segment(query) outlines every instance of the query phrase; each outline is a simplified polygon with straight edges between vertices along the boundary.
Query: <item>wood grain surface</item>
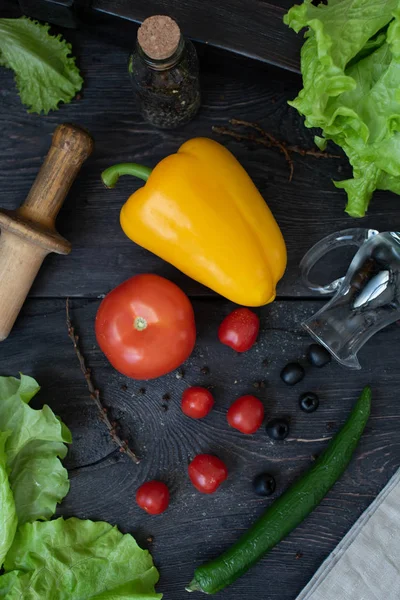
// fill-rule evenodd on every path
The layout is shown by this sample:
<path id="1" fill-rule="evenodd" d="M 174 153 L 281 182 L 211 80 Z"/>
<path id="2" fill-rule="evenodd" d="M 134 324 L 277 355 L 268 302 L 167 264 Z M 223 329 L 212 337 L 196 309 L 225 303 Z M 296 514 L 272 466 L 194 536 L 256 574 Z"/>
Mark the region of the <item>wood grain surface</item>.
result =
<path id="1" fill-rule="evenodd" d="M 190 580 L 196 565 L 215 556 L 237 539 L 272 500 L 256 497 L 250 482 L 258 472 L 270 471 L 277 480 L 276 497 L 312 463 L 344 421 L 364 385 L 371 383 L 373 390 L 372 414 L 353 461 L 345 474 L 322 503 L 304 523 L 245 576 L 218 596 L 227 600 L 262 598 L 266 600 L 293 600 L 319 565 L 397 469 L 400 455 L 398 393 L 400 382 L 397 353 L 392 351 L 398 343 L 400 329 L 396 324 L 379 333 L 360 353 L 363 370 L 349 373 L 334 362 L 320 370 L 309 367 L 304 357 L 310 340 L 299 323 L 319 308 L 321 302 L 279 301 L 258 311 L 261 317 L 261 331 L 258 343 L 248 352 L 240 355 L 217 343 L 216 334 L 220 321 L 233 307 L 228 302 L 203 299 L 193 301 L 199 338 L 193 355 L 183 366 L 183 378 L 179 370 L 150 383 L 130 381 L 113 370 L 96 345 L 92 326 L 99 300 L 76 299 L 71 304 L 71 313 L 95 380 L 112 417 L 118 419 L 131 446 L 143 459 L 138 466 L 116 451 L 88 395 L 71 342 L 66 333 L 64 300 L 30 299 L 9 339 L 0 345 L 0 358 L 3 373 L 15 374 L 20 370 L 37 378 L 43 387 L 34 404 L 38 407 L 47 402 L 72 430 L 73 442 L 65 462 L 71 478 L 71 491 L 57 512 L 66 516 L 107 520 L 134 534 L 140 543 L 151 550 L 161 573 L 160 588 L 166 600 L 184 600 L 187 596 L 184 587 Z M 228 427 L 225 412 L 232 401 L 244 393 L 253 393 L 264 402 L 267 419 L 284 415 L 290 418 L 290 433 L 286 441 L 273 443 L 262 428 L 255 435 L 246 436 Z M 197 492 L 188 481 L 187 463 L 198 452 L 213 452 L 226 461 L 230 474 L 228 480 L 214 496 L 205 496 Z M 160 478 L 170 486 L 172 499 L 169 509 L 158 517 L 148 516 L 135 505 L 135 492 L 139 484 L 150 478 Z M 209 386 L 216 398 L 216 407 L 206 419 L 197 422 L 184 416 L 179 407 L 182 391 L 191 385 Z M 299 359 L 306 368 L 306 378 L 291 389 L 280 381 L 279 372 L 288 361 Z M 307 415 L 298 409 L 298 395 L 305 391 L 314 391 L 320 396 L 320 407 L 315 413 Z"/>
<path id="2" fill-rule="evenodd" d="M 98 38 L 94 29 L 79 32 L 65 31 L 66 38 L 71 41 L 85 80 L 85 86 L 79 99 L 46 116 L 28 114 L 16 95 L 12 71 L 0 69 L 1 110 L 0 115 L 0 170 L 1 187 L 0 206 L 14 209 L 24 200 L 48 150 L 54 128 L 62 122 L 74 122 L 87 128 L 95 139 L 94 153 L 84 165 L 60 213 L 57 224 L 58 231 L 72 243 L 73 251 L 68 257 L 49 256 L 31 293 L 40 297 L 87 296 L 96 297 L 105 293 L 135 272 L 155 271 L 171 277 L 191 295 L 207 295 L 211 293 L 146 251 L 136 246 L 124 236 L 119 225 L 119 211 L 128 196 L 143 183 L 132 178 L 122 178 L 114 190 L 105 190 L 100 179 L 101 170 L 114 163 L 129 160 L 153 166 L 165 156 L 176 151 L 185 140 L 194 136 L 210 136 L 227 145 L 247 170 L 271 208 L 282 229 L 288 247 L 288 269 L 278 288 L 279 296 L 304 296 L 306 292 L 298 281 L 298 263 L 311 245 L 329 232 L 356 225 L 386 230 L 391 228 L 398 214 L 398 198 L 393 193 L 375 192 L 368 218 L 353 221 L 344 213 L 345 193 L 333 187 L 332 180 L 350 175 L 347 159 L 329 160 L 294 156 L 294 181 L 289 182 L 289 169 L 283 156 L 276 150 L 241 143 L 213 134 L 212 125 L 227 125 L 231 117 L 256 121 L 279 139 L 308 148 L 313 147 L 313 132 L 304 128 L 302 118 L 286 102 L 300 90 L 301 81 L 298 77 L 231 54 L 200 47 L 203 104 L 198 118 L 183 128 L 169 132 L 157 130 L 144 122 L 138 112 L 127 71 L 129 43 L 112 28 L 106 41 Z M 136 28 L 132 23 L 132 46 Z"/>
<path id="3" fill-rule="evenodd" d="M 1 374 L 16 375 L 21 371 L 37 378 L 43 388 L 33 405 L 49 404 L 71 429 L 74 440 L 65 462 L 71 477 L 71 491 L 59 509 L 60 515 L 107 520 L 134 534 L 142 545 L 149 548 L 161 573 L 160 588 L 166 600 L 183 600 L 188 597 L 184 589 L 197 565 L 227 548 L 273 500 L 256 498 L 251 486 L 252 476 L 267 469 L 277 477 L 276 497 L 311 464 L 346 418 L 364 384 L 371 383 L 374 393 L 372 415 L 353 462 L 317 510 L 294 532 L 237 583 L 218 595 L 225 600 L 294 600 L 311 576 L 389 479 L 400 463 L 398 346 L 400 330 L 396 324 L 377 334 L 360 352 L 361 372 L 351 372 L 333 363 L 321 370 L 308 368 L 304 382 L 293 388 L 286 387 L 279 378 L 280 369 L 290 360 L 300 360 L 306 367 L 305 352 L 311 340 L 301 328 L 301 321 L 315 312 L 324 301 L 312 299 L 299 280 L 298 264 L 306 249 L 332 231 L 359 225 L 388 231 L 399 221 L 399 197 L 388 193 L 375 194 L 367 219 L 352 221 L 343 211 L 346 197 L 330 180 L 350 175 L 346 159 L 319 160 L 294 156 L 294 178 L 290 184 L 288 164 L 278 151 L 219 137 L 211 131 L 214 125 L 227 125 L 231 117 L 256 121 L 279 139 L 310 149 L 314 132 L 305 129 L 300 116 L 286 104 L 301 89 L 300 77 L 245 58 L 198 44 L 201 65 L 203 104 L 198 118 L 184 128 L 170 132 L 155 130 L 140 118 L 127 74 L 127 57 L 135 39 L 136 25 L 127 23 L 120 27 L 113 25 L 86 25 L 79 31 L 63 31 L 77 56 L 86 83 L 77 100 L 46 116 L 28 114 L 18 99 L 11 72 L 0 68 L 0 206 L 16 209 L 24 200 L 48 150 L 54 128 L 62 122 L 74 122 L 88 128 L 95 140 L 95 151 L 82 168 L 57 219 L 57 230 L 74 245 L 69 257 L 48 256 L 10 337 L 0 344 Z M 210 136 L 226 144 L 248 170 L 281 225 L 288 247 L 288 269 L 278 289 L 279 300 L 259 311 L 263 326 L 257 346 L 240 356 L 217 342 L 217 325 L 233 306 L 175 270 L 160 259 L 129 242 L 119 227 L 119 210 L 126 199 L 142 183 L 123 177 L 114 191 L 102 188 L 100 171 L 115 162 L 133 160 L 152 166 L 187 139 L 196 135 Z M 149 383 L 133 382 L 115 372 L 98 348 L 92 326 L 101 297 L 129 276 L 152 271 L 172 279 L 191 295 L 196 315 L 199 342 L 183 370 Z M 71 313 L 96 382 L 113 417 L 121 423 L 123 435 L 143 461 L 137 466 L 116 450 L 89 397 L 66 329 L 65 298 L 71 296 Z M 272 443 L 263 429 L 250 437 L 228 428 L 225 414 L 230 403 L 242 393 L 253 393 L 264 401 L 267 419 L 284 414 L 291 419 L 291 433 L 284 443 Z M 226 460 L 231 476 L 216 495 L 207 497 L 197 493 L 187 479 L 187 462 L 199 451 L 215 452 Z M 137 485 L 154 476 L 168 482 L 173 500 L 166 514 L 150 518 L 134 504 Z M 178 405 L 184 388 L 194 384 L 210 386 L 216 398 L 216 408 L 204 421 L 194 422 L 183 416 Z M 349 255 L 332 257 L 318 272 L 325 282 L 342 274 Z M 321 400 L 320 409 L 306 416 L 298 407 L 298 396 L 305 391 L 317 391 Z M 239 6 L 244 35 L 253 15 L 243 13 L 245 4 Z M 216 12 L 225 10 L 222 3 L 215 5 Z M 288 8 L 289 0 L 282 0 L 281 7 Z"/>
<path id="4" fill-rule="evenodd" d="M 245 0 L 226 0 L 216 3 L 211 0 L 203 0 L 199 2 L 175 0 L 149 0 L 140 2 L 129 0 L 93 0 L 91 5 L 93 9 L 117 15 L 126 19 L 140 22 L 153 14 L 167 14 L 176 19 L 185 34 L 196 40 L 261 60 L 295 72 L 299 72 L 299 53 L 302 42 L 302 36 L 298 36 L 283 23 L 283 16 L 294 2 L 290 0 Z"/>
<path id="5" fill-rule="evenodd" d="M 239 0 L 225 0 L 217 4 L 211 0 L 203 0 L 199 2 L 192 0 L 55 0 L 14 0 L 25 14 L 39 20 L 47 20 L 53 24 L 66 27 L 79 27 L 80 23 L 100 25 L 103 21 L 109 24 L 114 14 L 119 32 L 132 22 L 141 22 L 149 16 L 156 14 L 168 14 L 178 22 L 184 34 L 200 42 L 205 43 L 269 63 L 294 72 L 300 72 L 299 52 L 302 42 L 302 36 L 297 35 L 283 23 L 283 17 L 292 4 L 292 0 L 247 0 L 243 3 Z"/>

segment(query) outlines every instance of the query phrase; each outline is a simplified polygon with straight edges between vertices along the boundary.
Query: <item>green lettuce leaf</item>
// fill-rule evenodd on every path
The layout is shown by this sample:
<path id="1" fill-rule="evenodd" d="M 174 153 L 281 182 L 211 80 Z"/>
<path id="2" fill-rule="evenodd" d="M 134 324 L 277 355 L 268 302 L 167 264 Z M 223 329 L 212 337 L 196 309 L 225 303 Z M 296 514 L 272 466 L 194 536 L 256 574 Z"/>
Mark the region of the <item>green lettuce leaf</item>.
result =
<path id="1" fill-rule="evenodd" d="M 46 24 L 41 24 L 26 17 L 15 19 L 0 19 L 0 65 L 10 68 L 15 72 L 15 80 L 22 102 L 28 107 L 28 112 L 33 112 L 46 114 L 51 110 L 56 110 L 60 102 L 69 103 L 82 87 L 83 80 L 75 63 L 75 58 L 71 56 L 71 46 L 59 35 L 54 37 L 48 33 L 50 26 Z"/>
<path id="2" fill-rule="evenodd" d="M 65 457 L 67 450 L 65 444 L 71 442 L 71 435 L 67 427 L 58 419 L 46 404 L 41 410 L 34 410 L 28 404 L 40 389 L 36 381 L 28 376 L 22 375 L 20 380 L 12 377 L 0 377 L 0 431 L 10 432 L 5 443 L 6 463 L 9 480 L 15 501 L 15 506 L 19 525 L 38 519 L 49 519 L 54 513 L 57 505 L 69 491 L 68 475 L 59 459 Z"/>
<path id="3" fill-rule="evenodd" d="M 342 182 L 335 182 L 336 186 L 346 190 L 348 197 L 346 210 L 351 216 L 360 217 L 364 216 L 373 193 L 377 189 L 385 189 L 398 193 L 400 186 L 400 57 L 399 0 L 329 0 L 328 5 L 314 6 L 307 0 L 302 5 L 293 7 L 285 17 L 285 22 L 297 31 L 304 27 L 309 27 L 302 51 L 301 63 L 304 88 L 291 104 L 305 117 L 306 127 L 321 127 L 323 136 L 315 140 L 319 147 L 323 147 L 327 140 L 331 140 L 343 148 L 353 168 L 353 178 Z"/>
<path id="4" fill-rule="evenodd" d="M 301 67 L 303 79 L 303 89 L 295 100 L 290 104 L 307 117 L 305 123 L 308 127 L 323 127 L 329 118 L 325 111 L 330 98 L 355 88 L 356 82 L 345 71 L 348 64 L 365 46 L 369 40 L 392 20 L 394 11 L 398 6 L 400 0 L 329 0 L 327 5 L 314 6 L 311 0 L 305 0 L 303 4 L 292 7 L 284 18 L 284 22 L 297 32 L 305 27 L 309 27 L 301 53 Z"/>
<path id="5" fill-rule="evenodd" d="M 163 595 L 155 592 L 154 587 L 158 580 L 158 572 L 154 566 L 149 552 L 141 549 L 130 534 L 124 535 L 107 523 L 71 518 L 67 520 L 61 518 L 48 522 L 38 522 L 26 524 L 19 529 L 5 560 L 5 575 L 0 576 L 0 597 L 9 600 L 78 600 L 86 599 L 107 600 L 159 600 Z"/>
<path id="6" fill-rule="evenodd" d="M 6 555 L 13 541 L 17 526 L 17 518 L 14 500 L 7 475 L 6 464 L 5 444 L 10 434 L 6 433 L 0 432 L 0 570 Z"/>
<path id="7" fill-rule="evenodd" d="M 354 58 L 349 61 L 346 68 L 348 68 L 354 64 L 358 62 L 369 55 L 374 51 L 382 46 L 386 42 L 387 26 L 383 30 L 379 31 L 376 35 L 369 39 L 363 47 Z"/>

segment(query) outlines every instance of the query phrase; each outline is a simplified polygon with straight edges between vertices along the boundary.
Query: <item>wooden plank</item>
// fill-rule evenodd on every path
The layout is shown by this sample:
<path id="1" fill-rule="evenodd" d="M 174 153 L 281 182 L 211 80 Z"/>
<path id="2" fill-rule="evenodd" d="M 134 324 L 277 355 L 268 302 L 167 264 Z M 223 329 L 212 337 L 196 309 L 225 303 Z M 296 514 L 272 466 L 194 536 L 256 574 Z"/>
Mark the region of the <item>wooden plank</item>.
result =
<path id="1" fill-rule="evenodd" d="M 259 122 L 278 138 L 310 147 L 313 133 L 305 130 L 300 117 L 286 103 L 300 88 L 300 79 L 246 59 L 199 46 L 202 69 L 203 107 L 197 119 L 181 131 L 159 132 L 144 123 L 139 115 L 126 72 L 127 55 L 137 28 L 126 23 L 120 28 L 86 26 L 79 32 L 67 32 L 86 80 L 82 98 L 48 116 L 28 115 L 17 99 L 11 72 L 1 69 L 0 162 L 1 204 L 11 209 L 23 201 L 48 149 L 51 134 L 58 123 L 72 120 L 89 128 L 97 141 L 95 154 L 82 171 L 61 214 L 58 228 L 74 245 L 72 256 L 49 258 L 32 293 L 56 299 L 29 299 L 10 338 L 0 345 L 2 374 L 17 375 L 19 370 L 37 377 L 43 389 L 33 405 L 48 402 L 72 430 L 74 441 L 66 460 L 71 479 L 71 491 L 58 514 L 105 519 L 136 535 L 142 545 L 150 548 L 161 571 L 160 589 L 166 600 L 183 600 L 195 566 L 216 555 L 237 538 L 271 501 L 254 497 L 250 479 L 263 469 L 275 473 L 278 495 L 303 472 L 344 421 L 363 385 L 371 383 L 374 389 L 373 413 L 350 469 L 311 517 L 247 575 L 219 596 L 228 600 L 268 597 L 272 600 L 292 600 L 397 468 L 400 460 L 398 394 L 399 380 L 397 344 L 400 331 L 395 324 L 376 335 L 360 354 L 363 370 L 353 373 L 333 364 L 321 370 L 308 369 L 305 381 L 295 388 L 287 388 L 278 377 L 285 362 L 303 357 L 310 340 L 300 327 L 300 321 L 317 310 L 322 302 L 282 301 L 261 309 L 262 331 L 258 345 L 241 356 L 217 343 L 217 326 L 233 305 L 208 296 L 194 301 L 199 338 L 196 349 L 184 368 L 184 378 L 177 378 L 175 373 L 145 384 L 128 380 L 114 371 L 97 348 L 92 327 L 99 302 L 96 298 L 136 272 L 154 271 L 174 279 L 195 297 L 211 293 L 124 238 L 118 224 L 118 212 L 126 197 L 140 184 L 126 179 L 112 192 L 103 189 L 98 174 L 113 161 L 132 159 L 152 165 L 194 135 L 212 135 L 211 126 L 225 123 L 233 116 Z M 346 162 L 295 159 L 295 180 L 289 184 L 287 165 L 277 152 L 222 139 L 249 171 L 281 224 L 289 250 L 289 267 L 278 292 L 285 297 L 304 295 L 298 280 L 297 263 L 310 245 L 332 230 L 359 224 L 343 214 L 344 195 L 332 186 L 330 179 L 347 175 Z M 65 295 L 73 296 L 73 315 L 91 368 L 113 418 L 120 420 L 123 434 L 143 460 L 137 467 L 114 448 L 87 393 L 65 326 Z M 291 436 L 282 444 L 272 444 L 263 430 L 247 437 L 227 428 L 225 414 L 231 400 L 246 392 L 258 395 L 265 403 L 267 418 L 282 414 L 291 417 Z M 216 496 L 202 496 L 192 489 L 185 470 L 189 459 L 199 451 L 213 451 L 226 460 L 231 475 Z M 168 512 L 155 519 L 138 510 L 133 497 L 140 482 L 155 477 L 163 478 L 171 486 L 172 502 Z M 203 422 L 190 421 L 181 414 L 179 402 L 183 389 L 194 384 L 212 386 L 217 402 L 214 412 Z M 363 225 L 390 230 L 397 219 L 397 197 L 391 194 L 378 194 Z M 313 389 L 321 397 L 321 406 L 312 416 L 301 413 L 296 405 L 299 393 Z M 254 27 L 252 17 L 241 12 L 245 24 Z M 341 266 L 336 259 L 332 277 L 339 275 Z M 210 374 L 201 373 L 206 365 Z"/>
<path id="2" fill-rule="evenodd" d="M 166 600 L 184 600 L 187 596 L 184 587 L 191 578 L 196 565 L 215 556 L 237 539 L 272 500 L 255 497 L 251 485 L 251 478 L 262 470 L 271 471 L 276 477 L 278 495 L 311 464 L 313 455 L 320 453 L 344 421 L 364 385 L 370 383 L 374 389 L 372 414 L 354 459 L 346 473 L 315 512 L 293 533 L 246 575 L 219 596 L 224 599 L 265 598 L 267 589 L 269 600 L 293 600 L 321 563 L 393 474 L 400 462 L 398 389 L 400 385 L 397 348 L 400 329 L 394 325 L 380 332 L 366 345 L 360 356 L 363 369 L 357 372 L 347 370 L 334 363 L 322 369 L 307 368 L 305 381 L 293 388 L 288 388 L 280 381 L 279 372 L 287 361 L 300 359 L 305 365 L 304 355 L 310 340 L 300 326 L 300 322 L 320 307 L 321 302 L 277 302 L 260 310 L 262 325 L 259 341 L 248 353 L 237 354 L 216 342 L 217 326 L 232 307 L 228 302 L 207 299 L 194 301 L 198 332 L 198 340 L 194 353 L 184 366 L 184 378 L 178 379 L 175 372 L 157 380 L 145 383 L 129 380 L 114 371 L 97 347 L 93 331 L 93 322 L 99 302 L 95 300 L 73 300 L 72 315 L 95 379 L 113 418 L 119 419 L 131 444 L 143 459 L 138 467 L 114 450 L 89 398 L 71 343 L 66 334 L 64 301 L 30 299 L 10 338 L 0 345 L 0 357 L 3 374 L 17 375 L 20 370 L 37 378 L 43 388 L 34 406 L 47 402 L 72 430 L 74 440 L 66 461 L 71 476 L 71 491 L 59 510 L 60 515 L 107 520 L 136 535 L 142 545 L 150 548 L 161 571 L 160 589 Z M 232 400 L 244 393 L 253 393 L 264 401 L 267 418 L 286 414 L 291 420 L 291 434 L 284 443 L 272 443 L 261 428 L 254 436 L 245 436 L 227 427 L 226 411 Z M 202 496 L 191 487 L 186 471 L 187 462 L 198 452 L 214 452 L 226 461 L 231 476 L 214 496 Z M 172 500 L 168 512 L 157 517 L 146 516 L 135 504 L 135 490 L 142 481 L 156 477 L 165 480 L 171 488 Z M 217 405 L 207 419 L 198 422 L 185 418 L 179 407 L 180 397 L 186 386 L 195 384 L 212 386 Z M 301 412 L 297 404 L 298 394 L 309 390 L 317 392 L 322 400 L 319 409 L 309 416 Z M 209 366 L 209 374 L 201 374 L 203 366 Z M 261 381 L 265 382 L 265 387 L 253 387 Z M 167 393 L 171 396 L 168 402 L 161 397 Z"/>
<path id="3" fill-rule="evenodd" d="M 18 0 L 18 2 L 21 12 L 25 15 L 35 19 L 45 21 L 53 25 L 57 25 L 61 27 L 77 27 L 76 2 L 73 0 Z"/>
<path id="4" fill-rule="evenodd" d="M 227 0 L 218 3 L 208 0 L 197 2 L 190 0 L 147 0 L 143 2 L 128 0 L 93 0 L 91 8 L 138 22 L 154 14 L 167 14 L 177 20 L 186 35 L 196 40 L 260 60 L 294 72 L 300 72 L 299 60 L 302 37 L 297 35 L 283 23 L 283 17 L 287 10 L 293 3 L 286 0 L 278 0 L 270 2 L 263 0 Z"/>
<path id="5" fill-rule="evenodd" d="M 307 148 L 312 147 L 312 132 L 304 128 L 301 117 L 286 104 L 300 89 L 300 79 L 247 59 L 211 49 L 199 48 L 201 62 L 203 105 L 197 118 L 184 128 L 173 131 L 159 131 L 144 123 L 138 112 L 127 72 L 128 41 L 114 29 L 100 29 L 96 34 L 95 27 L 65 34 L 79 59 L 85 83 L 81 98 L 46 116 L 28 114 L 17 97 L 11 70 L 0 69 L 2 108 L 0 115 L 0 205 L 13 209 L 24 200 L 48 149 L 52 132 L 60 122 L 76 122 L 88 128 L 95 138 L 95 152 L 83 168 L 67 199 L 58 219 L 58 229 L 74 246 L 69 257 L 53 256 L 47 258 L 32 291 L 35 296 L 99 296 L 137 272 L 155 272 L 170 277 L 192 295 L 209 295 L 210 291 L 184 276 L 158 258 L 130 242 L 120 230 L 119 211 L 128 196 L 143 183 L 130 178 L 122 178 L 115 190 L 105 190 L 100 180 L 100 172 L 114 162 L 133 160 L 152 166 L 179 147 L 188 137 L 211 136 L 225 144 L 235 154 L 254 180 L 278 220 L 287 243 L 289 259 L 287 273 L 277 289 L 280 296 L 302 296 L 307 293 L 299 283 L 298 263 L 306 250 L 324 235 L 343 228 L 361 226 L 390 230 L 398 218 L 398 197 L 390 193 L 376 193 L 367 218 L 357 222 L 344 214 L 345 194 L 333 186 L 331 179 L 343 178 L 350 173 L 346 160 L 321 160 L 294 156 L 295 169 L 293 182 L 288 181 L 288 168 L 283 156 L 275 150 L 242 143 L 212 133 L 213 125 L 227 125 L 229 119 L 235 117 L 260 122 L 264 128 L 278 138 Z M 132 26 L 131 42 L 136 34 Z"/>
<path id="6" fill-rule="evenodd" d="M 53 0 L 19 0 L 19 6 L 24 14 L 40 20 L 46 20 L 56 25 L 67 27 L 77 27 L 81 21 L 87 24 L 99 24 L 112 21 L 114 16 L 119 18 L 114 25 L 119 31 L 124 28 L 120 18 L 133 22 L 140 22 L 154 14 L 169 14 L 178 21 L 184 34 L 200 42 L 208 44 L 266 62 L 297 73 L 300 71 L 299 60 L 302 37 L 297 35 L 283 23 L 283 16 L 293 4 L 292 0 L 247 0 L 246 4 L 238 0 L 229 0 L 216 4 L 209 0 L 199 2 L 188 0 L 184 2 L 160 0 L 141 1 L 123 0 L 87 0 L 58 2 Z M 8 4 L 12 0 L 5 0 Z"/>

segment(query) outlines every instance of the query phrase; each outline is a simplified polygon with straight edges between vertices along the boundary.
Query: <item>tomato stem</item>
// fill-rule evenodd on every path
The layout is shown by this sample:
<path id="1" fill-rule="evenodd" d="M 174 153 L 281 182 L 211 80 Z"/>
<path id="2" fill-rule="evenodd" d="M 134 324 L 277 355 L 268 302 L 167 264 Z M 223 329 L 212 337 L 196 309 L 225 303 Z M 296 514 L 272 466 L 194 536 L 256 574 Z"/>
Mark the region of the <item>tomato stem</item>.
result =
<path id="1" fill-rule="evenodd" d="M 134 328 L 138 331 L 142 331 L 146 329 L 148 325 L 147 320 L 143 317 L 141 317 L 139 316 L 135 318 L 134 323 Z"/>
<path id="2" fill-rule="evenodd" d="M 147 181 L 152 171 L 153 170 L 146 166 L 133 163 L 119 163 L 108 168 L 102 172 L 101 177 L 104 184 L 107 188 L 114 188 L 117 183 L 120 176 L 125 175 L 129 175 L 137 177 L 145 181 Z"/>

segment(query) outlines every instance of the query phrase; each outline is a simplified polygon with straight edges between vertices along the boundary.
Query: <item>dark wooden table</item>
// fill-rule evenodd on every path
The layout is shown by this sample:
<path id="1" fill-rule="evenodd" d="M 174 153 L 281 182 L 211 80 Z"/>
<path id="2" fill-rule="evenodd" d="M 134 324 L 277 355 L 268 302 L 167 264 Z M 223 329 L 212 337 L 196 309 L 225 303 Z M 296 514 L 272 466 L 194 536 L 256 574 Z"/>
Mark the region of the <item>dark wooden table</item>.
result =
<path id="1" fill-rule="evenodd" d="M 35 406 L 47 402 L 72 430 L 73 442 L 65 462 L 71 478 L 71 491 L 59 509 L 60 515 L 107 520 L 134 534 L 140 543 L 151 550 L 161 574 L 159 588 L 166 600 L 182 600 L 196 565 L 219 554 L 237 538 L 271 502 L 255 496 L 250 482 L 256 473 L 266 470 L 277 476 L 276 497 L 305 469 L 343 423 L 362 387 L 370 382 L 375 393 L 371 418 L 351 466 L 315 512 L 294 532 L 238 582 L 219 595 L 227 600 L 292 600 L 396 470 L 400 459 L 399 426 L 399 327 L 394 325 L 377 334 L 359 354 L 363 369 L 353 373 L 333 363 L 321 370 L 309 369 L 303 382 L 294 388 L 285 387 L 278 374 L 288 360 L 302 360 L 310 340 L 300 324 L 323 304 L 300 286 L 298 267 L 301 257 L 312 244 L 331 231 L 359 225 L 388 231 L 400 223 L 399 198 L 392 194 L 376 193 L 367 219 L 355 222 L 343 213 L 345 197 L 330 181 L 348 174 L 347 160 L 318 160 L 311 157 L 295 157 L 294 179 L 288 182 L 288 166 L 280 152 L 218 136 L 211 131 L 213 125 L 226 125 L 231 116 L 257 122 L 281 140 L 312 148 L 312 132 L 305 129 L 298 114 L 286 104 L 302 85 L 299 77 L 255 61 L 199 45 L 204 103 L 197 119 L 183 129 L 167 132 L 154 130 L 139 116 L 127 73 L 127 55 L 135 37 L 135 26 L 120 29 L 115 24 L 65 32 L 76 54 L 85 79 L 82 97 L 48 116 L 28 115 L 17 96 L 11 72 L 0 68 L 0 153 L 1 205 L 12 209 L 23 201 L 49 147 L 51 133 L 60 122 L 76 122 L 88 128 L 95 138 L 95 152 L 84 166 L 60 214 L 58 231 L 74 244 L 70 257 L 50 256 L 44 265 L 11 336 L 0 345 L 1 373 L 5 375 L 30 374 L 43 386 Z M 187 278 L 161 260 L 130 242 L 122 233 L 117 216 L 126 197 L 141 184 L 133 179 L 123 178 L 114 191 L 106 191 L 100 182 L 100 171 L 112 163 L 128 159 L 154 166 L 162 157 L 175 151 L 184 140 L 197 135 L 211 136 L 225 143 L 247 169 L 277 218 L 287 242 L 289 262 L 275 302 L 257 311 L 263 324 L 258 344 L 242 356 L 219 344 L 215 335 L 219 323 L 233 305 Z M 174 373 L 146 384 L 129 380 L 114 371 L 96 345 L 93 328 L 95 314 L 103 295 L 133 274 L 155 272 L 172 279 L 190 295 L 196 313 L 198 342 L 181 379 Z M 65 298 L 71 297 L 72 316 L 96 382 L 111 413 L 142 460 L 138 466 L 116 451 L 88 395 L 66 327 Z M 247 437 L 227 427 L 225 413 L 232 400 L 243 393 L 254 393 L 264 401 L 267 416 L 288 415 L 291 420 L 291 434 L 284 443 L 272 443 L 263 430 Z M 217 494 L 205 497 L 194 490 L 187 478 L 187 462 L 198 452 L 213 452 L 225 459 L 231 476 Z M 169 484 L 173 498 L 166 514 L 150 518 L 134 504 L 137 485 L 150 478 L 161 478 Z M 217 407 L 207 420 L 196 422 L 183 417 L 179 407 L 181 392 L 190 384 L 213 386 Z M 318 411 L 308 416 L 297 409 L 300 392 L 315 390 L 322 400 Z M 338 275 L 345 266 L 333 257 L 324 278 Z M 210 374 L 201 373 L 206 365 Z"/>

